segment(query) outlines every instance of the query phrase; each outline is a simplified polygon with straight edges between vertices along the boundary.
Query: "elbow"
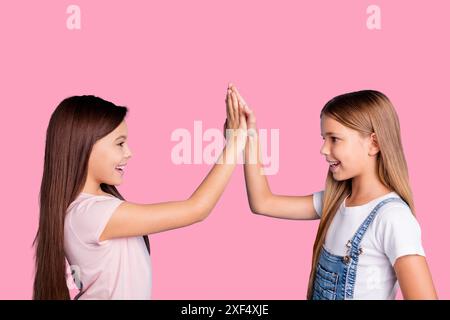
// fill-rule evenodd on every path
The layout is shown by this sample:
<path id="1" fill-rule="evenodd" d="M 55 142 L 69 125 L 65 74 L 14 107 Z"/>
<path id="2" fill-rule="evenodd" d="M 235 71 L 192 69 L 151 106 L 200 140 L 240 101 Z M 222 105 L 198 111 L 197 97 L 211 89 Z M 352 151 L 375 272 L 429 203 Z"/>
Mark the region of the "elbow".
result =
<path id="1" fill-rule="evenodd" d="M 269 205 L 269 197 L 258 197 L 257 199 L 253 199 L 249 198 L 249 205 L 250 209 L 253 214 L 261 215 L 265 215 L 268 211 Z"/>
<path id="2" fill-rule="evenodd" d="M 195 218 L 194 223 L 199 223 L 205 220 L 209 214 L 209 212 L 205 209 L 203 208 L 199 208 L 196 214 Z"/>
<path id="3" fill-rule="evenodd" d="M 190 198 L 188 201 L 190 202 L 191 212 L 193 222 L 191 223 L 198 223 L 204 221 L 207 217 L 211 211 L 212 209 L 210 208 L 206 205 L 197 200 Z"/>
<path id="4" fill-rule="evenodd" d="M 264 211 L 256 209 L 251 209 L 251 212 L 255 215 L 265 215 L 264 212 Z"/>
<path id="5" fill-rule="evenodd" d="M 196 220 L 195 223 L 199 223 L 203 222 L 206 218 L 206 216 L 202 217 L 201 217 Z"/>
<path id="6" fill-rule="evenodd" d="M 258 215 L 264 214 L 263 213 L 264 211 L 262 207 L 261 206 L 251 202 L 249 202 L 249 206 L 252 213 Z"/>

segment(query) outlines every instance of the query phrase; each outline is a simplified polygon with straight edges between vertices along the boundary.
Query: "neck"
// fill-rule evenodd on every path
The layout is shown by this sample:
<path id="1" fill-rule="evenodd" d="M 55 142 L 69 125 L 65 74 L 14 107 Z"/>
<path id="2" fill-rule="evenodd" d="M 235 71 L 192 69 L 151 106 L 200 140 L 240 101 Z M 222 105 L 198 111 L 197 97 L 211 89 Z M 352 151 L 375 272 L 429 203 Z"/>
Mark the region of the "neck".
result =
<path id="1" fill-rule="evenodd" d="M 352 178 L 352 188 L 351 195 L 347 198 L 347 203 L 358 204 L 365 203 L 372 200 L 382 196 L 393 191 L 381 183 L 381 182 L 376 174 L 362 175 Z"/>
<path id="2" fill-rule="evenodd" d="M 88 193 L 91 194 L 96 194 L 98 195 L 105 194 L 101 188 L 99 183 L 92 181 L 88 175 L 87 180 L 82 190 L 82 192 Z"/>

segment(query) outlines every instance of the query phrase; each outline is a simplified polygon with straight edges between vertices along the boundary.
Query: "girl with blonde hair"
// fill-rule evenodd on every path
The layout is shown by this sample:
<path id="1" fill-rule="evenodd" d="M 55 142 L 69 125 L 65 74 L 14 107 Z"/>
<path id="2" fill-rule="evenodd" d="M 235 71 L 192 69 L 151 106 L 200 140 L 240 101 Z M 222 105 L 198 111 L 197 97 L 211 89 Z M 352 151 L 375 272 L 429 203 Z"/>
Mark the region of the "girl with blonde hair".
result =
<path id="1" fill-rule="evenodd" d="M 416 219 L 412 193 L 409 182 L 407 165 L 401 141 L 399 120 L 392 103 L 382 92 L 366 90 L 338 95 L 325 104 L 320 114 L 322 136 L 324 141 L 320 151 L 330 166 L 323 191 L 304 196 L 285 196 L 272 193 L 261 166 L 255 115 L 234 86 L 233 90 L 238 95 L 240 107 L 246 115 L 248 132 L 244 167 L 249 205 L 253 213 L 277 218 L 305 220 L 321 219 L 314 246 L 307 298 L 331 300 L 356 299 L 394 299 L 399 285 L 405 299 L 433 299 L 437 297 L 421 243 L 421 229 Z"/>

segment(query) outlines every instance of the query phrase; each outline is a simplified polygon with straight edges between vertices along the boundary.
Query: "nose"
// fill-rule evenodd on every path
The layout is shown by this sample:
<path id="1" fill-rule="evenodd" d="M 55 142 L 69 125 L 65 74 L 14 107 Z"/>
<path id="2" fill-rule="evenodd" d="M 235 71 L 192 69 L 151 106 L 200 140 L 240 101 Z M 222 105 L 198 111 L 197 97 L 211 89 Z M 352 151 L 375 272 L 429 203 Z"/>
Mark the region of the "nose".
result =
<path id="1" fill-rule="evenodd" d="M 323 155 L 328 155 L 329 153 L 329 149 L 325 140 L 320 150 L 320 153 Z"/>
<path id="2" fill-rule="evenodd" d="M 127 158 L 127 159 L 132 157 L 132 153 L 130 148 L 128 147 L 125 154 L 125 158 Z"/>

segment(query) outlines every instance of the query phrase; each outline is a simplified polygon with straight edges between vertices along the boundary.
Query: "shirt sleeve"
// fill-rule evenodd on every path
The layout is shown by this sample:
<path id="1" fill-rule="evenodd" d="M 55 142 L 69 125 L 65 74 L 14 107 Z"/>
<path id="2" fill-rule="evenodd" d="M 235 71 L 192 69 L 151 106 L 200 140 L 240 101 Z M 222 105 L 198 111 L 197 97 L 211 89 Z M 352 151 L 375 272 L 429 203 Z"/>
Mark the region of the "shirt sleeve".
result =
<path id="1" fill-rule="evenodd" d="M 380 218 L 379 225 L 376 232 L 377 236 L 377 240 L 389 259 L 391 264 L 394 265 L 397 259 L 402 256 L 409 255 L 417 255 L 426 256 L 422 245 L 421 236 L 421 230 L 418 222 L 412 213 L 409 207 L 401 204 L 389 204 L 391 205 L 380 213 Z"/>
<path id="2" fill-rule="evenodd" d="M 321 217 L 322 213 L 323 201 L 324 191 L 319 191 L 314 193 L 313 194 L 313 202 L 314 208 L 319 218 Z"/>
<path id="3" fill-rule="evenodd" d="M 94 245 L 102 245 L 108 243 L 108 240 L 102 241 L 98 241 L 110 218 L 120 204 L 125 201 L 120 199 L 107 196 L 103 197 L 92 197 L 84 202 L 83 205 L 72 218 L 72 228 L 81 241 L 87 244 Z"/>

